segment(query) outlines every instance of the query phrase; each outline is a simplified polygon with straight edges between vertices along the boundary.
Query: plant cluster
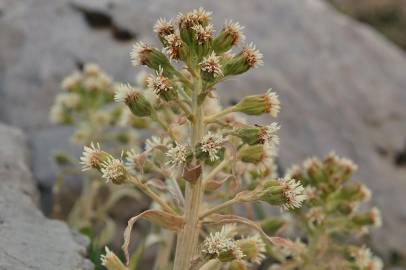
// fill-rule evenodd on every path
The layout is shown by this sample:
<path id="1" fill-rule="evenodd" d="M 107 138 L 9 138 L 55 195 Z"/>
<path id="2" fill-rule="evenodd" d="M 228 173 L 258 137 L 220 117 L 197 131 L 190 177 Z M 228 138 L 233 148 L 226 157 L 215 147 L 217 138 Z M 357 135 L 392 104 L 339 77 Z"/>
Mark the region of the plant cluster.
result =
<path id="1" fill-rule="evenodd" d="M 201 8 L 177 16 L 172 20 L 159 19 L 153 29 L 162 45 L 162 50 L 142 42 L 135 44 L 131 53 L 131 61 L 136 66 L 147 66 L 152 72 L 138 85 L 109 83 L 104 94 L 93 94 L 91 86 L 82 88 L 83 80 L 72 77 L 64 81 L 65 89 L 78 89 L 67 93 L 80 95 L 74 111 L 57 99 L 56 107 L 51 110 L 52 119 L 68 123 L 75 121 L 72 112 L 81 112 L 80 123 L 95 123 L 85 111 L 100 99 L 100 110 L 110 109 L 110 125 L 126 114 L 126 126 L 147 128 L 152 135 L 140 148 L 137 143 L 124 145 L 122 151 L 109 151 L 105 144 L 87 142 L 81 160 L 83 170 L 98 172 L 109 185 L 142 192 L 154 202 L 150 209 L 131 218 L 125 231 L 123 249 L 127 265 L 107 248 L 101 262 L 110 270 L 125 270 L 130 259 L 129 247 L 133 224 L 142 218 L 176 234 L 176 246 L 169 245 L 169 252 L 157 269 L 187 270 L 192 269 L 250 269 L 262 263 L 272 269 L 336 269 L 331 264 L 340 265 L 339 269 L 373 270 L 382 268 L 382 263 L 365 247 L 359 245 L 353 234 L 366 234 L 368 226 L 380 224 L 379 212 L 375 208 L 366 212 L 357 212 L 357 206 L 371 197 L 368 188 L 349 180 L 356 166 L 350 161 L 332 154 L 324 160 L 310 159 L 301 167 L 294 166 L 284 177 L 278 177 L 275 161 L 279 143 L 278 131 L 281 127 L 275 122 L 265 125 L 249 124 L 244 117 L 266 115 L 276 119 L 281 108 L 277 94 L 270 89 L 261 94 L 243 97 L 233 106 L 223 108 L 217 99 L 218 84 L 262 65 L 262 55 L 252 43 L 244 46 L 243 26 L 227 20 L 216 36 L 211 20 L 211 13 Z M 265 205 L 277 206 L 282 211 L 291 215 L 291 220 L 266 215 Z M 300 237 L 295 242 L 284 238 L 283 228 L 295 227 L 295 235 Z M 97 142 L 99 137 L 88 136 Z M 330 258 L 327 264 L 323 258 Z"/>

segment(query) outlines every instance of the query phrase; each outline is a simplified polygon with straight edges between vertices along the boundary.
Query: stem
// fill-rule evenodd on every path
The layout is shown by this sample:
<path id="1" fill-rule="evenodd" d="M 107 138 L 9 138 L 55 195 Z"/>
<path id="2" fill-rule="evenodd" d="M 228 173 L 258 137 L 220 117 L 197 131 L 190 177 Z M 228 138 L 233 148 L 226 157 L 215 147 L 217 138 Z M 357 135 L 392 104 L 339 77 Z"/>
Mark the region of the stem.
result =
<path id="1" fill-rule="evenodd" d="M 170 231 L 164 230 L 162 230 L 161 233 L 163 240 L 160 245 L 159 250 L 157 253 L 157 256 L 155 260 L 154 270 L 163 270 L 168 269 L 168 265 L 170 262 L 170 257 L 174 240 L 174 233 Z"/>
<path id="2" fill-rule="evenodd" d="M 218 205 L 208 210 L 202 214 L 200 215 L 199 219 L 202 219 L 220 210 L 230 206 L 235 203 L 238 202 L 238 199 L 234 198 L 230 200 L 229 200 Z"/>
<path id="3" fill-rule="evenodd" d="M 186 182 L 185 201 L 185 210 L 184 214 L 185 218 L 185 225 L 178 235 L 174 265 L 174 270 L 189 270 L 192 259 L 197 252 L 198 239 L 200 230 L 199 217 L 200 204 L 201 204 L 204 191 L 201 175 L 194 183 Z M 195 121 L 192 124 L 192 138 L 191 143 L 193 147 L 200 141 L 203 135 L 204 126 L 203 121 L 203 114 L 201 106 L 198 105 L 198 96 L 202 90 L 202 84 L 200 74 L 196 74 L 193 88 L 192 105 L 192 109 Z M 196 158 L 194 162 L 196 165 Z"/>
<path id="4" fill-rule="evenodd" d="M 222 162 L 215 167 L 205 178 L 203 181 L 204 185 L 206 185 L 206 183 L 218 174 L 224 167 L 228 165 L 229 161 L 229 160 L 225 158 Z"/>
<path id="5" fill-rule="evenodd" d="M 159 204 L 164 210 L 172 214 L 177 215 L 176 211 L 171 208 L 166 202 L 161 199 L 162 198 L 147 186 L 137 179 L 136 177 L 132 176 L 129 179 L 131 183 L 132 183 L 141 190 L 148 196 L 153 200 Z"/>
<path id="6" fill-rule="evenodd" d="M 234 106 L 227 108 L 222 111 L 212 115 L 205 118 L 204 121 L 206 123 L 214 122 L 218 118 L 222 116 L 226 115 L 230 113 L 235 112 L 235 106 Z"/>
<path id="7" fill-rule="evenodd" d="M 194 117 L 192 113 L 190 112 L 188 108 L 181 100 L 177 99 L 175 101 L 178 106 L 179 104 L 179 107 L 183 110 L 186 115 L 187 118 L 192 122 L 194 121 Z"/>
<path id="8" fill-rule="evenodd" d="M 156 113 L 152 113 L 154 114 L 151 117 L 151 119 L 158 123 L 168 134 L 171 138 L 172 140 L 177 141 L 176 138 L 170 128 L 162 121 L 161 121 Z"/>

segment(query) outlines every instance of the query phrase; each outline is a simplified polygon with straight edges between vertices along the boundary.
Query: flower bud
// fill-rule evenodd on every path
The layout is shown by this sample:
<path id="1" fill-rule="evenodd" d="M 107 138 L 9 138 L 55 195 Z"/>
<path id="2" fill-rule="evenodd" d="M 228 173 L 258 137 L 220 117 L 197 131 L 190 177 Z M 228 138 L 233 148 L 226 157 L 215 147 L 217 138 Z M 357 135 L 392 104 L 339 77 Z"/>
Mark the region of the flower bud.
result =
<path id="1" fill-rule="evenodd" d="M 240 149 L 238 156 L 241 161 L 248 163 L 253 163 L 255 164 L 261 162 L 266 154 L 266 150 L 264 146 L 262 145 L 254 145 L 252 146 L 251 146 Z"/>
<path id="2" fill-rule="evenodd" d="M 248 47 L 243 48 L 243 50 L 237 55 L 228 59 L 224 61 L 223 68 L 224 76 L 233 75 L 238 75 L 263 64 L 262 58 L 263 56 L 255 47 L 252 42 Z"/>
<path id="3" fill-rule="evenodd" d="M 128 270 L 128 269 L 114 253 L 106 246 L 105 249 L 105 254 L 103 255 L 101 255 L 101 264 L 109 270 Z"/>
<path id="4" fill-rule="evenodd" d="M 236 105 L 235 106 L 235 111 L 244 113 L 248 115 L 260 115 L 268 112 L 271 116 L 276 117 L 280 110 L 280 102 L 276 93 L 269 91 L 264 95 L 257 95 L 247 96 Z"/>
<path id="5" fill-rule="evenodd" d="M 231 20 L 227 21 L 226 21 L 224 26 L 222 30 L 218 36 L 213 40 L 213 49 L 214 49 L 216 53 L 223 53 L 229 51 L 232 47 L 236 45 L 245 39 L 245 35 L 242 33 L 242 29 L 245 29 L 237 22 L 233 22 Z"/>
<path id="6" fill-rule="evenodd" d="M 382 223 L 381 213 L 380 213 L 379 209 L 375 208 L 373 208 L 369 211 L 364 213 L 359 213 L 353 216 L 351 219 L 354 224 L 361 226 L 369 225 L 377 227 L 381 227 Z"/>
<path id="7" fill-rule="evenodd" d="M 163 70 L 161 69 L 157 71 L 155 76 L 150 76 L 147 81 L 148 86 L 155 94 L 161 98 L 166 101 L 170 101 L 176 99 L 178 95 L 175 87 L 176 87 L 174 83 L 168 78 L 163 75 Z"/>
<path id="8" fill-rule="evenodd" d="M 152 114 L 154 109 L 147 99 L 139 92 L 134 88 L 128 84 L 121 84 L 117 89 L 114 97 L 115 101 L 120 102 L 124 102 L 130 109 L 133 114 L 140 117 L 149 116 Z"/>
<path id="9" fill-rule="evenodd" d="M 166 76 L 172 77 L 175 71 L 174 69 L 165 55 L 165 54 L 154 48 L 149 45 L 142 42 L 137 42 L 133 47 L 130 56 L 131 56 L 132 64 L 135 66 L 139 65 L 143 65 L 147 66 L 152 69 L 156 70 L 163 69 Z"/>
<path id="10" fill-rule="evenodd" d="M 358 201 L 363 201 L 367 200 L 370 195 L 369 194 L 366 190 L 364 185 L 358 183 L 350 185 L 347 185 L 341 188 L 341 190 L 334 195 L 334 199 L 336 199 L 342 201 L 349 201 L 353 202 Z"/>
<path id="11" fill-rule="evenodd" d="M 265 232 L 269 235 L 273 235 L 277 233 L 281 228 L 287 224 L 287 220 L 285 220 L 281 218 L 270 218 L 272 219 L 267 219 L 261 222 L 261 226 Z"/>

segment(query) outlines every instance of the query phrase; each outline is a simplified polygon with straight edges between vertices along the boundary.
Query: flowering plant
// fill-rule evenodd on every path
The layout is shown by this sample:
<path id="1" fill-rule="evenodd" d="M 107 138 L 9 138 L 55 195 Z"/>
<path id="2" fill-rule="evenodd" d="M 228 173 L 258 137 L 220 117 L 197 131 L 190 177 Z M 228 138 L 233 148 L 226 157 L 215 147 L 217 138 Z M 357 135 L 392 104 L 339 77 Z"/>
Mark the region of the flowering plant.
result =
<path id="1" fill-rule="evenodd" d="M 170 20 L 159 19 L 153 29 L 162 44 L 163 51 L 143 42 L 135 44 L 131 53 L 131 61 L 136 66 L 146 66 L 152 71 L 139 88 L 128 83 L 114 86 L 114 101 L 125 105 L 127 113 L 146 123 L 154 135 L 145 141 L 145 148 L 126 148 L 119 154 L 103 150 L 98 143 L 85 147 L 81 161 L 84 170 L 97 170 L 107 183 L 117 186 L 132 186 L 152 199 L 154 203 L 150 209 L 131 218 L 125 231 L 123 249 L 128 264 L 130 258 L 128 249 L 134 223 L 142 218 L 165 229 L 175 232 L 177 239 L 174 251 L 173 269 L 179 270 L 198 269 L 248 269 L 270 256 L 271 269 L 331 269 L 328 263 L 322 264 L 318 256 L 328 255 L 343 269 L 381 269 L 381 262 L 365 248 L 359 248 L 355 241 L 349 245 L 338 239 L 336 235 L 365 232 L 368 225 L 379 225 L 379 212 L 375 209 L 364 213 L 356 212 L 356 206 L 370 196 L 365 186 L 351 183 L 349 179 L 356 166 L 351 162 L 332 154 L 323 161 L 312 159 L 306 162 L 303 168 L 294 167 L 282 178 L 278 177 L 275 162 L 279 140 L 277 133 L 281 126 L 275 122 L 265 125 L 253 125 L 246 122 L 243 115 L 277 117 L 281 107 L 277 94 L 270 89 L 261 94 L 243 97 L 237 104 L 223 109 L 217 100 L 217 84 L 262 65 L 262 55 L 252 43 L 243 46 L 236 55 L 231 50 L 243 43 L 245 38 L 240 24 L 227 20 L 216 37 L 210 19 L 211 13 L 201 8 L 184 14 Z M 106 253 L 102 258 L 103 264 L 110 270 L 124 270 L 129 268 L 111 251 L 106 248 Z M 291 222 L 275 217 L 264 215 L 262 204 L 276 206 L 293 216 Z M 291 241 L 282 237 L 281 233 L 288 223 L 299 227 L 297 231 L 306 241 Z M 236 215 L 245 211 L 246 215 Z"/>

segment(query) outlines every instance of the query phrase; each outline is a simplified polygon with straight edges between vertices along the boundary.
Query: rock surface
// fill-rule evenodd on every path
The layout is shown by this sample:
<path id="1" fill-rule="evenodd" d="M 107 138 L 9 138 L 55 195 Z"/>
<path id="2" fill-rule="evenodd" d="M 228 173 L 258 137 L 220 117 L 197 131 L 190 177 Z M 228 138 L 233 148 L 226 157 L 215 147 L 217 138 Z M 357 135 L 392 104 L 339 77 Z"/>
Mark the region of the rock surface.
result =
<path id="1" fill-rule="evenodd" d="M 283 106 L 281 117 L 281 159 L 284 166 L 297 162 L 310 155 L 324 155 L 332 149 L 355 160 L 360 166 L 359 177 L 369 185 L 375 193 L 374 202 L 383 210 L 384 228 L 375 234 L 376 247 L 386 256 L 393 251 L 406 255 L 406 208 L 405 204 L 406 184 L 405 146 L 406 136 L 406 57 L 400 50 L 369 28 L 340 15 L 320 0 L 263 0 L 249 1 L 241 0 L 171 1 L 89 0 L 85 1 L 53 0 L 3 0 L 0 28 L 0 111 L 3 120 L 23 128 L 29 133 L 34 150 L 35 161 L 34 172 L 37 178 L 44 183 L 51 183 L 49 150 L 63 145 L 68 131 L 50 126 L 47 122 L 47 113 L 54 96 L 58 91 L 61 78 L 72 70 L 77 62 L 93 61 L 98 63 L 118 80 L 133 80 L 135 74 L 128 58 L 131 43 L 138 39 L 156 41 L 152 35 L 152 27 L 157 17 L 174 16 L 179 11 L 202 6 L 215 11 L 215 24 L 218 29 L 225 18 L 235 18 L 245 25 L 248 39 L 254 41 L 264 54 L 265 66 L 236 80 L 228 82 L 218 90 L 225 102 L 244 94 L 259 93 L 272 86 L 280 95 Z"/>
<path id="2" fill-rule="evenodd" d="M 0 270 L 25 270 L 29 269 L 42 270 L 79 270 L 93 269 L 92 264 L 85 258 L 87 239 L 75 234 L 62 222 L 48 219 L 44 217 L 36 205 L 38 194 L 27 161 L 27 150 L 25 138 L 19 130 L 0 124 L 0 240 Z"/>

